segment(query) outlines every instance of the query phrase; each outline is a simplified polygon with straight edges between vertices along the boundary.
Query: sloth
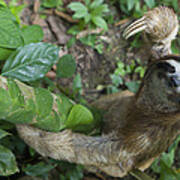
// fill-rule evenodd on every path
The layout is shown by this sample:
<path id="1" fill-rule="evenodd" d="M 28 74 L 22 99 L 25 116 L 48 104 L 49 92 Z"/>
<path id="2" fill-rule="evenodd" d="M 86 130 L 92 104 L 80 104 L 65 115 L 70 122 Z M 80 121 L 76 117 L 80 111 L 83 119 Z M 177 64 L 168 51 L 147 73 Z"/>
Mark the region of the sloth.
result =
<path id="1" fill-rule="evenodd" d="M 90 170 L 99 170 L 115 177 L 122 177 L 132 170 L 137 169 L 144 170 L 148 168 L 155 159 L 171 145 L 180 132 L 180 56 L 170 54 L 171 41 L 175 38 L 178 30 L 178 23 L 177 18 L 173 11 L 166 7 L 159 7 L 148 12 L 141 18 L 137 20 L 125 29 L 123 37 L 128 38 L 138 32 L 143 31 L 152 43 L 152 48 L 156 55 L 156 60 L 151 62 L 148 66 L 138 91 L 136 94 L 126 91 L 117 93 L 103 97 L 91 104 L 100 109 L 104 110 L 104 125 L 102 131 L 102 135 L 98 136 L 90 136 L 79 133 L 72 132 L 71 130 L 65 130 L 59 133 L 47 132 L 29 125 L 17 124 L 17 130 L 20 136 L 28 145 L 32 147 L 43 156 L 49 157 L 60 160 L 64 160 L 84 165 Z"/>

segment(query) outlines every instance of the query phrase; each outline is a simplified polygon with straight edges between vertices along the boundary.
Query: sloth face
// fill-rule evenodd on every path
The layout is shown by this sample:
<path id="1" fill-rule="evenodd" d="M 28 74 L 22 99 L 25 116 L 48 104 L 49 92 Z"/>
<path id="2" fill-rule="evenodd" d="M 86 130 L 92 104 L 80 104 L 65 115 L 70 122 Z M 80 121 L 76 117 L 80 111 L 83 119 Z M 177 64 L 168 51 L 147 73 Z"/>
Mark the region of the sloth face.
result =
<path id="1" fill-rule="evenodd" d="M 147 83 L 149 88 L 156 89 L 156 92 L 160 92 L 161 93 L 166 92 L 169 94 L 180 93 L 180 61 L 172 59 L 164 59 L 166 60 L 161 60 L 152 64 L 151 65 L 147 71 L 147 72 L 145 75 L 146 83 Z"/>
<path id="2" fill-rule="evenodd" d="M 167 62 L 169 66 L 169 72 L 168 70 L 167 75 L 169 79 L 170 85 L 176 89 L 174 90 L 178 93 L 180 93 L 180 62 L 179 62 L 175 60 L 167 60 Z"/>

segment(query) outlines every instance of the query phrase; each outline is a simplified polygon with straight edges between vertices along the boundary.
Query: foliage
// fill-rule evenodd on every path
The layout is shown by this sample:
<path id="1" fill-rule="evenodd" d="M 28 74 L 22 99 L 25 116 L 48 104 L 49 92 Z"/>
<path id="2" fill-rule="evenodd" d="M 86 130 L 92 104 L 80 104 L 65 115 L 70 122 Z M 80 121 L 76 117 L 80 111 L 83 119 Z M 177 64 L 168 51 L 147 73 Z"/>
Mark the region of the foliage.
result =
<path id="1" fill-rule="evenodd" d="M 52 8 L 60 6 L 64 3 L 63 2 L 62 0 L 42 0 L 42 6 L 44 6 L 46 8 Z"/>
<path id="2" fill-rule="evenodd" d="M 19 79 L 19 80 L 28 82 L 29 81 L 34 81 L 41 78 L 49 71 L 52 66 L 52 65 L 56 63 L 58 59 L 58 56 L 59 48 L 53 45 L 45 43 L 33 43 L 20 47 L 13 52 L 6 61 L 6 62 L 2 70 L 2 75 L 5 76 L 14 78 Z"/>
<path id="3" fill-rule="evenodd" d="M 0 22 L 1 20 L 0 27 L 0 60 L 4 60 L 8 58 L 10 54 L 14 51 L 19 47 L 24 45 L 25 44 L 33 42 L 38 42 L 42 40 L 43 38 L 43 33 L 41 27 L 37 25 L 30 26 L 26 28 L 21 28 L 17 21 L 16 22 L 16 18 L 12 13 L 8 7 L 4 6 L 0 6 Z M 34 36 L 34 34 L 37 34 L 37 36 Z"/>
<path id="4" fill-rule="evenodd" d="M 20 122 L 32 124 L 43 129 L 53 131 L 59 131 L 65 128 L 70 128 L 77 132 L 89 133 L 95 127 L 97 128 L 101 118 L 99 113 L 95 110 L 88 108 L 81 104 L 87 104 L 82 97 L 82 80 L 80 74 L 76 74 L 76 63 L 74 57 L 69 54 L 58 59 L 58 55 L 59 47 L 46 43 L 41 42 L 43 39 L 43 32 L 41 27 L 37 25 L 27 26 L 21 25 L 19 15 L 25 6 L 24 4 L 18 5 L 18 0 L 11 0 L 8 5 L 2 0 L 0 0 L 0 59 L 3 66 L 1 75 L 9 77 L 7 86 L 8 90 L 0 87 L 0 175 L 5 176 L 9 176 L 21 170 L 25 175 L 36 176 L 46 178 L 49 172 L 59 166 L 61 170 L 61 174 L 59 174 L 59 179 L 66 180 L 72 179 L 77 180 L 83 179 L 83 166 L 50 160 L 39 160 L 38 156 L 33 149 L 27 147 L 18 137 L 14 130 L 14 123 Z M 73 18 L 79 21 L 69 31 L 73 36 L 67 45 L 69 47 L 75 43 L 77 34 L 83 30 L 91 30 L 98 27 L 108 31 L 108 24 L 109 6 L 102 0 L 86 0 L 79 2 L 72 2 L 68 6 L 73 13 Z M 137 59 L 128 64 L 126 64 L 117 59 L 117 68 L 110 76 L 112 83 L 107 87 L 108 93 L 113 93 L 123 89 L 128 89 L 133 92 L 136 92 L 139 86 L 139 80 L 143 77 L 145 69 L 140 62 L 141 61 Z M 142 1 L 138 0 L 111 0 L 112 4 L 119 6 L 121 13 L 121 18 L 136 17 L 143 15 L 148 8 L 152 8 L 158 5 L 166 5 L 172 7 L 179 14 L 178 0 L 170 1 L 172 0 L 146 0 Z M 175 160 L 175 156 L 180 138 L 178 137 L 174 144 L 169 148 L 168 152 L 162 154 L 160 158 L 156 160 L 152 166 L 152 170 L 157 174 L 158 180 L 175 179 L 180 179 L 179 172 L 174 165 Z M 53 81 L 44 76 L 56 62 L 58 79 L 65 78 L 73 78 L 72 91 L 71 97 L 76 100 L 77 104 L 61 93 L 57 94 L 57 113 L 52 110 L 54 101 L 53 96 L 50 91 L 58 88 Z M 79 39 L 81 43 L 85 44 L 95 49 L 100 55 L 103 51 L 103 43 L 97 35 L 90 35 Z M 41 0 L 41 8 L 58 8 L 63 5 L 63 0 Z M 138 34 L 130 44 L 131 48 L 137 48 L 141 45 Z M 180 43 L 179 38 L 173 42 L 172 49 L 173 53 L 179 53 L 179 47 Z M 19 81 L 13 81 L 14 77 L 29 84 L 36 84 L 37 87 L 28 89 L 27 85 L 23 86 Z M 24 89 L 31 92 L 29 97 L 25 97 L 23 93 Z M 46 82 L 49 90 L 41 88 L 42 82 Z M 59 87 L 66 95 L 66 89 Z M 36 123 L 33 122 L 35 117 Z"/>
<path id="5" fill-rule="evenodd" d="M 59 77 L 63 77 L 67 78 L 68 77 L 73 77 L 71 76 L 75 73 L 76 69 L 76 64 L 75 59 L 71 56 L 73 55 L 68 54 L 66 55 L 65 55 L 59 59 L 59 61 L 57 65 L 57 74 Z"/>
<path id="6" fill-rule="evenodd" d="M 123 86 L 124 85 L 131 91 L 135 93 L 138 89 L 140 84 L 140 81 L 139 80 L 129 81 L 125 80 L 125 76 L 126 77 L 132 74 L 136 74 L 140 77 L 138 78 L 143 78 L 145 72 L 145 68 L 141 65 L 140 60 L 135 60 L 137 61 L 131 60 L 131 64 L 128 65 L 128 64 L 125 65 L 122 61 L 118 61 L 117 63 L 117 67 L 114 72 L 114 73 L 110 75 L 112 82 L 112 86 L 111 84 L 108 88 L 108 92 L 110 93 L 114 93 L 119 91 L 119 87 Z"/>
<path id="7" fill-rule="evenodd" d="M 180 175 L 178 171 L 174 168 L 172 167 L 175 159 L 175 154 L 178 144 L 180 141 L 180 136 L 178 136 L 176 140 L 169 148 L 167 153 L 162 153 L 161 157 L 155 160 L 151 167 L 153 171 L 159 174 L 160 174 L 160 176 L 158 180 L 167 180 L 171 179 L 172 180 L 176 180 L 180 179 Z"/>
<path id="8" fill-rule="evenodd" d="M 59 47 L 48 43 L 39 42 L 43 39 L 43 33 L 41 27 L 37 25 L 22 27 L 17 20 L 8 7 L 4 5 L 5 6 L 0 7 L 0 18 L 1 22 L 0 27 L 0 47 L 2 51 L 3 60 L 6 60 L 2 69 L 2 73 L 1 75 L 9 77 L 7 80 L 7 84 L 8 89 L 0 88 L 0 118 L 4 126 L 8 121 L 14 124 L 19 123 L 24 123 L 33 124 L 40 128 L 51 131 L 59 131 L 65 128 L 70 128 L 74 130 L 86 133 L 91 131 L 94 127 L 94 117 L 90 110 L 81 104 L 76 104 L 63 94 L 58 94 L 56 100 L 54 100 L 53 95 L 48 90 L 41 88 L 32 88 L 12 79 L 19 79 L 20 81 L 29 82 L 36 81 L 43 78 L 55 63 L 58 62 L 58 67 L 57 72 L 60 77 L 71 77 L 75 73 L 76 65 L 75 61 L 71 55 L 67 55 L 63 57 L 58 61 Z M 4 176 L 8 176 L 17 172 L 18 170 L 15 157 L 11 150 L 12 146 L 8 142 L 8 136 L 4 141 L 4 137 L 10 134 L 6 132 L 2 125 L 2 130 L 0 126 L 0 137 L 3 141 L 1 139 L 0 152 L 0 174 Z M 36 176 L 43 176 L 56 166 L 52 165 L 48 165 L 43 162 L 39 162 L 35 165 L 29 164 L 23 170 L 27 175 Z M 79 93 L 81 83 L 78 79 L 74 84 L 74 89 Z M 57 103 L 57 113 L 53 109 L 53 103 Z M 24 97 L 24 92 L 30 92 L 29 95 L 26 93 L 26 97 Z M 4 77 L 0 77 L 1 84 Z M 72 171 L 74 174 L 76 171 Z"/>
<path id="9" fill-rule="evenodd" d="M 93 0 L 95 1 L 88 0 L 84 0 L 85 4 L 84 4 L 80 2 L 73 2 L 68 5 L 68 6 L 71 10 L 75 12 L 73 16 L 74 19 L 78 19 L 80 20 L 79 25 L 81 28 L 82 29 L 87 25 L 89 25 L 89 27 L 93 27 L 92 26 L 103 28 L 105 30 L 109 29 L 108 28 L 107 24 L 104 18 L 105 13 L 109 12 L 109 10 L 107 4 L 105 4 L 104 5 L 103 0 Z"/>

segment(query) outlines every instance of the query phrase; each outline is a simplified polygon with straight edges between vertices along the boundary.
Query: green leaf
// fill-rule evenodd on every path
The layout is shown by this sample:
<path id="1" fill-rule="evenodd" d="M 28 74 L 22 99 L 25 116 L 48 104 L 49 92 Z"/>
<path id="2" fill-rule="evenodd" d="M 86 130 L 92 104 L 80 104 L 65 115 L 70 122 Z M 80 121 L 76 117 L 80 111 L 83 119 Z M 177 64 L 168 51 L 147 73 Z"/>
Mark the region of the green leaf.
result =
<path id="1" fill-rule="evenodd" d="M 149 8 L 153 8 L 155 5 L 155 1 L 153 0 L 144 0 L 146 4 Z"/>
<path id="2" fill-rule="evenodd" d="M 5 2 L 3 1 L 5 0 L 0 0 L 0 5 L 6 7 L 7 6 Z"/>
<path id="3" fill-rule="evenodd" d="M 10 134 L 9 133 L 1 129 L 0 130 L 0 139 L 1 139 L 6 136 Z"/>
<path id="4" fill-rule="evenodd" d="M 10 96 L 6 90 L 2 88 L 0 88 L 0 119 L 5 119 L 8 113 L 12 103 Z"/>
<path id="5" fill-rule="evenodd" d="M 0 47 L 9 48 L 16 48 L 23 45 L 23 40 L 20 33 L 20 30 L 16 23 L 10 19 L 6 18 L 0 18 Z"/>
<path id="6" fill-rule="evenodd" d="M 87 7 L 82 4 L 83 3 L 77 2 L 73 2 L 69 4 L 68 7 L 69 8 L 73 11 L 75 11 L 75 15 L 74 13 L 73 18 L 77 18 L 78 19 L 84 17 L 88 14 L 88 10 Z"/>
<path id="7" fill-rule="evenodd" d="M 89 4 L 90 4 L 91 0 L 84 0 L 87 7 Z"/>
<path id="8" fill-rule="evenodd" d="M 102 4 L 104 5 L 101 5 L 97 7 L 93 10 L 91 14 L 93 15 L 91 16 L 102 16 L 103 13 L 108 12 L 109 12 L 108 6 L 106 4 Z"/>
<path id="9" fill-rule="evenodd" d="M 3 146 L 0 145 L 0 175 L 3 176 L 8 176 L 13 174 L 19 171 L 19 170 L 16 163 L 15 157 L 11 151 Z"/>
<path id="10" fill-rule="evenodd" d="M 119 75 L 114 74 L 110 75 L 110 76 L 112 80 L 112 82 L 117 88 L 118 86 L 123 84 L 123 80 Z"/>
<path id="11" fill-rule="evenodd" d="M 7 117 L 6 116 L 6 120 L 15 124 L 20 123 L 25 123 L 27 124 L 32 123 L 34 116 L 35 118 L 35 113 L 31 110 L 27 110 L 24 108 L 20 108 L 14 107 L 13 111 L 12 109 L 11 111 Z"/>
<path id="12" fill-rule="evenodd" d="M 132 81 L 130 82 L 126 82 L 125 84 L 131 92 L 137 93 L 136 92 L 138 91 L 140 83 L 137 81 Z"/>
<path id="13" fill-rule="evenodd" d="M 61 125 L 61 117 L 53 110 L 49 115 L 45 117 L 37 116 L 36 119 L 37 122 L 34 125 L 39 128 L 49 131 L 55 132 L 59 132 L 59 131 L 64 128 Z"/>
<path id="14" fill-rule="evenodd" d="M 96 8 L 103 3 L 104 0 L 95 0 L 91 3 L 90 8 L 92 9 Z"/>
<path id="15" fill-rule="evenodd" d="M 57 61 L 58 57 L 59 48 L 53 45 L 46 43 L 33 43 L 31 44 L 23 46 L 25 47 L 20 47 L 14 52 L 11 55 L 7 60 L 4 66 L 2 71 L 3 71 L 2 75 L 5 76 L 16 78 L 22 81 L 34 81 L 41 78 L 45 76 L 45 75 Z"/>
<path id="16" fill-rule="evenodd" d="M 89 131 L 88 126 L 90 127 L 94 122 L 94 119 L 92 113 L 85 107 L 79 104 L 77 104 L 73 106 L 72 110 L 71 110 L 67 120 L 65 124 L 67 128 L 69 128 L 76 131 L 85 131 L 85 133 L 88 129 Z M 82 128 L 85 127 L 87 128 Z"/>
<path id="17" fill-rule="evenodd" d="M 134 6 L 135 2 L 135 0 L 127 0 L 127 3 L 128 11 L 132 10 Z"/>
<path id="18" fill-rule="evenodd" d="M 66 78 L 71 77 L 72 77 L 72 76 L 75 72 L 76 68 L 76 64 L 75 59 L 71 56 L 73 55 L 68 54 L 66 55 L 65 55 L 59 59 L 59 61 L 57 65 L 57 75 L 60 77 Z"/>
<path id="19" fill-rule="evenodd" d="M 53 166 L 49 164 L 47 164 L 43 162 L 40 162 L 34 165 L 32 165 L 28 164 L 26 168 L 23 168 L 23 171 L 27 174 L 25 175 L 34 176 L 41 176 L 43 177 L 48 175 L 46 174 L 56 166 Z"/>
<path id="20" fill-rule="evenodd" d="M 9 8 L 1 6 L 0 7 L 0 19 L 3 18 L 1 19 L 5 18 L 16 22 L 16 18 L 12 13 Z"/>
<path id="21" fill-rule="evenodd" d="M 8 79 L 8 89 L 9 95 L 10 95 L 13 102 L 14 103 L 18 106 L 22 107 L 22 105 L 23 107 L 25 103 L 24 100 L 24 95 L 23 97 L 20 89 L 17 85 L 14 80 L 10 79 Z"/>
<path id="22" fill-rule="evenodd" d="M 42 6 L 46 7 L 47 8 L 53 8 L 59 6 L 63 4 L 63 1 L 61 0 L 43 0 L 42 2 Z"/>
<path id="23" fill-rule="evenodd" d="M 163 162 L 165 161 L 160 160 L 161 171 L 159 180 L 178 180 L 179 178 L 178 179 L 178 174 L 176 173 L 174 169 L 167 165 L 167 163 Z"/>
<path id="24" fill-rule="evenodd" d="M 67 97 L 63 94 L 62 93 L 57 95 L 58 99 L 56 101 L 58 105 L 58 111 L 60 116 L 64 115 L 67 116 L 72 108 L 74 104 L 74 102 L 73 102 Z"/>
<path id="25" fill-rule="evenodd" d="M 81 93 L 82 89 L 82 82 L 80 74 L 77 74 L 74 79 L 73 82 L 73 93 L 77 94 L 75 93 Z"/>
<path id="26" fill-rule="evenodd" d="M 60 95 L 59 93 L 57 97 L 59 98 L 56 100 L 58 107 L 58 114 L 60 118 L 60 123 L 61 129 L 65 128 L 65 123 L 67 119 L 68 115 L 74 104 L 70 99 L 61 93 Z"/>
<path id="27" fill-rule="evenodd" d="M 68 172 L 66 174 L 66 179 L 73 180 L 82 180 L 84 176 L 83 175 L 83 167 L 81 165 L 77 165 L 73 168 L 68 168 Z"/>
<path id="28" fill-rule="evenodd" d="M 27 44 L 39 42 L 43 40 L 43 32 L 42 28 L 38 25 L 31 25 L 33 26 L 29 26 L 22 28 L 22 35 L 24 39 L 25 44 Z"/>
<path id="29" fill-rule="evenodd" d="M 103 28 L 104 30 L 108 30 L 108 27 L 106 22 L 102 17 L 96 16 L 92 18 L 93 23 L 99 27 Z"/>
<path id="30" fill-rule="evenodd" d="M 88 24 L 91 19 L 91 14 L 87 14 L 84 19 L 85 20 L 85 24 Z"/>
<path id="31" fill-rule="evenodd" d="M 0 49 L 0 60 L 6 60 L 11 54 L 14 50 L 13 49 L 1 48 Z"/>
<path id="32" fill-rule="evenodd" d="M 36 108 L 38 115 L 42 118 L 43 118 L 49 115 L 52 110 L 53 102 L 53 98 L 51 94 L 48 90 L 41 88 L 36 88 L 35 91 L 36 104 Z"/>

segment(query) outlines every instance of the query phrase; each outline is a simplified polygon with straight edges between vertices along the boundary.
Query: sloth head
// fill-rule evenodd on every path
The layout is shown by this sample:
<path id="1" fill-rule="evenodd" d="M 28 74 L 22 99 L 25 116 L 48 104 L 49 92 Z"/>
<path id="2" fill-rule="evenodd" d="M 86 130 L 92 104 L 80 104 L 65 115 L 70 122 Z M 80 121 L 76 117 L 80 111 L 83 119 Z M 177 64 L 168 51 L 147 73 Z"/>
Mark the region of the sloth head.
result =
<path id="1" fill-rule="evenodd" d="M 137 101 L 142 107 L 142 103 L 150 109 L 154 111 L 165 113 L 173 112 L 177 112 L 180 111 L 180 56 L 168 56 L 164 58 L 156 61 L 149 65 L 146 72 L 142 83 L 138 93 L 136 94 Z"/>

